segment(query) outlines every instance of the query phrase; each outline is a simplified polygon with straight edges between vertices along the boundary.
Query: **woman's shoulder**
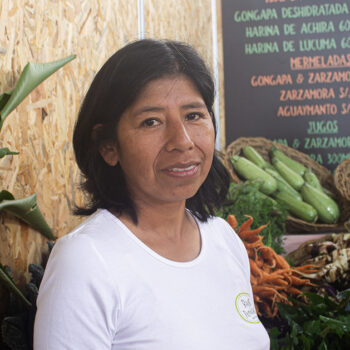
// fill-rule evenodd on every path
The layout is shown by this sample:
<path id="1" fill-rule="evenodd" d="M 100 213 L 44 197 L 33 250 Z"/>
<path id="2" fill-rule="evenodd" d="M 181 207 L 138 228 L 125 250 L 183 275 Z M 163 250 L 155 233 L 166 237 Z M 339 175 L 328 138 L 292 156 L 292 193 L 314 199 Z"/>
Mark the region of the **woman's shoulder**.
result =
<path id="1" fill-rule="evenodd" d="M 69 244 L 72 245 L 76 242 L 82 242 L 87 241 L 93 242 L 104 241 L 107 237 L 111 235 L 111 232 L 116 232 L 116 228 L 118 227 L 118 219 L 111 214 L 108 210 L 100 209 L 86 218 L 77 226 L 68 233 L 58 239 L 56 244 L 60 244 L 65 245 Z"/>
<path id="2" fill-rule="evenodd" d="M 105 251 L 109 249 L 113 242 L 118 239 L 118 219 L 106 210 L 99 210 L 87 218 L 69 233 L 59 238 L 54 245 L 51 255 L 60 259 L 61 263 L 66 261 L 68 265 L 75 262 L 79 262 L 99 258 L 104 261 Z"/>
<path id="3" fill-rule="evenodd" d="M 60 240 L 65 239 L 72 239 L 73 237 L 77 237 L 84 234 L 92 234 L 98 229 L 100 232 L 101 228 L 108 228 L 112 223 L 111 218 L 112 214 L 108 210 L 104 209 L 99 209 L 89 216 L 84 218 L 80 224 L 72 229 L 70 232 L 60 238 Z"/>
<path id="4" fill-rule="evenodd" d="M 105 212 L 96 212 L 85 220 L 71 232 L 62 237 L 57 240 L 50 254 L 45 273 L 45 280 L 49 280 L 53 278 L 61 283 L 72 283 L 84 285 L 90 284 L 91 276 L 100 276 L 104 284 L 108 284 L 112 281 L 111 264 L 109 251 L 111 244 L 107 237 L 112 235 L 107 233 L 113 232 L 113 229 L 108 228 L 111 224 Z"/>
<path id="5" fill-rule="evenodd" d="M 235 255 L 239 252 L 240 255 L 244 256 L 247 254 L 243 243 L 241 239 L 235 231 L 229 224 L 225 219 L 219 217 L 211 216 L 206 223 L 202 223 L 201 229 L 207 230 L 207 237 L 214 243 L 221 246 L 221 247 L 230 251 Z"/>
<path id="6" fill-rule="evenodd" d="M 227 235 L 232 238 L 234 239 L 239 238 L 235 231 L 234 230 L 228 223 L 225 219 L 221 218 L 222 217 L 211 216 L 206 223 L 206 227 L 207 226 L 219 233 L 226 236 Z"/>

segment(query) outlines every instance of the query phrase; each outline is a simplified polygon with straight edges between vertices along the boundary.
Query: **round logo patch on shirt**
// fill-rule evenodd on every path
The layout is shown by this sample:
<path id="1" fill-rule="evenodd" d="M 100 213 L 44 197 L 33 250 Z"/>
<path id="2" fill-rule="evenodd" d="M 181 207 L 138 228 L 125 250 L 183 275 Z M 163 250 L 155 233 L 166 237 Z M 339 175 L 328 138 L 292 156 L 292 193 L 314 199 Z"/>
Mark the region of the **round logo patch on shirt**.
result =
<path id="1" fill-rule="evenodd" d="M 256 313 L 255 307 L 253 302 L 252 299 L 248 293 L 242 292 L 244 293 L 240 293 L 236 296 L 235 305 L 236 309 L 241 318 L 247 322 L 251 323 L 256 324 L 260 323 L 259 319 Z"/>

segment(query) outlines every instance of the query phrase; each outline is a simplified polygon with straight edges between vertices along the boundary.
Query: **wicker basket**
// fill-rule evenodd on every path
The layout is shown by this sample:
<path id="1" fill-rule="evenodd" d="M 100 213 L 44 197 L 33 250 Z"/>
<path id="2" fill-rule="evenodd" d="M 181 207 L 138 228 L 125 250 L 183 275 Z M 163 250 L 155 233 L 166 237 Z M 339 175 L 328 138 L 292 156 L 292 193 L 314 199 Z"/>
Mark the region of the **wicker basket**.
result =
<path id="1" fill-rule="evenodd" d="M 241 155 L 241 151 L 244 146 L 252 146 L 258 151 L 265 160 L 270 161 L 269 152 L 272 146 L 275 146 L 291 158 L 299 162 L 313 171 L 320 181 L 323 187 L 324 187 L 336 195 L 336 200 L 340 207 L 341 212 L 341 216 L 338 224 L 329 224 L 317 223 L 313 224 L 291 216 L 288 217 L 287 222 L 287 231 L 291 233 L 314 232 L 340 232 L 345 230 L 344 224 L 349 218 L 350 206 L 350 202 L 345 199 L 335 186 L 334 179 L 330 171 L 312 159 L 306 154 L 292 148 L 272 141 L 262 137 L 241 137 L 230 144 L 225 151 L 224 163 L 230 174 L 232 181 L 238 183 L 242 181 L 242 180 L 235 171 L 230 161 L 230 158 L 235 155 Z M 348 177 L 350 173 L 350 166 L 348 169 Z"/>
<path id="2" fill-rule="evenodd" d="M 344 209 L 344 219 L 347 223 L 346 228 L 350 227 L 350 158 L 348 158 L 338 165 L 335 171 L 334 176 L 334 180 L 335 186 L 339 192 L 342 196 L 345 202 Z"/>
<path id="3" fill-rule="evenodd" d="M 335 185 L 338 190 L 346 200 L 350 201 L 350 158 L 348 158 L 338 165 L 335 171 L 334 176 L 334 181 Z"/>

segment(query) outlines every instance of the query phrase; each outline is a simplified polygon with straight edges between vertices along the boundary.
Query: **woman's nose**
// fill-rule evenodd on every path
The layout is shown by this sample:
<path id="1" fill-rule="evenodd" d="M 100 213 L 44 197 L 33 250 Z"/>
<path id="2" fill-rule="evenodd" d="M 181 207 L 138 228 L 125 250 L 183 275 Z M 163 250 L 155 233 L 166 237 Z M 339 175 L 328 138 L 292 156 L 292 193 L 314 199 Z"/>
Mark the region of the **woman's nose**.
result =
<path id="1" fill-rule="evenodd" d="M 169 123 L 167 127 L 167 135 L 166 150 L 170 152 L 174 150 L 183 151 L 191 150 L 194 146 L 191 136 L 187 129 L 183 121 L 178 121 L 173 123 Z"/>

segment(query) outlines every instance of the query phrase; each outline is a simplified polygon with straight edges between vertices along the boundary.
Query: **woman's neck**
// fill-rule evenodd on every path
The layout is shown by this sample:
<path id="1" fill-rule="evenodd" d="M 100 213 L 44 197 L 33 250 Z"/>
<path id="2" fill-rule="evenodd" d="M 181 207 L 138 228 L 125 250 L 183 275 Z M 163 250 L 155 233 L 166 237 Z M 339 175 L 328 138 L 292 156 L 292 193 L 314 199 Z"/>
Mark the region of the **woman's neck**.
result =
<path id="1" fill-rule="evenodd" d="M 171 203 L 166 205 L 154 206 L 137 206 L 137 212 L 138 222 L 136 225 L 128 215 L 118 215 L 120 220 L 144 243 L 159 254 L 167 258 L 178 261 L 186 261 L 193 260 L 199 254 L 201 247 L 200 233 L 197 225 L 194 219 L 190 213 L 185 210 L 185 202 L 181 203 Z"/>

